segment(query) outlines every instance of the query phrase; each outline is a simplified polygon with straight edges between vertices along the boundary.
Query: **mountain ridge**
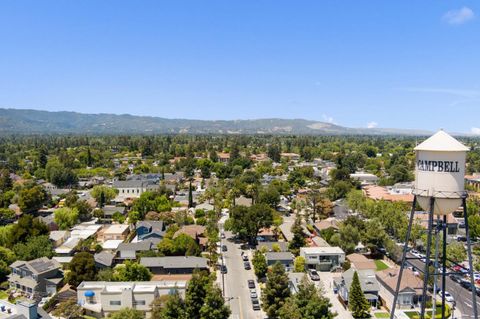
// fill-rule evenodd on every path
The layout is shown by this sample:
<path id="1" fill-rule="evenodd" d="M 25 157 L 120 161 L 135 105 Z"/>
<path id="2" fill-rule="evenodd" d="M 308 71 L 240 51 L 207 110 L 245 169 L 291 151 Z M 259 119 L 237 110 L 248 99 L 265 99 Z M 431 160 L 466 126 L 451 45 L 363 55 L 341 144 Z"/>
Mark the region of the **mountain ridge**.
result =
<path id="1" fill-rule="evenodd" d="M 28 109 L 0 108 L 0 134 L 133 134 L 262 134 L 285 135 L 428 135 L 433 132 L 427 130 L 382 128 L 350 128 L 331 123 L 298 118 L 294 119 L 271 118 L 238 120 L 218 120 L 174 119 L 150 116 L 140 116 L 128 114 L 118 114 L 102 113 L 92 114 L 69 111 L 58 111 L 54 112 Z"/>

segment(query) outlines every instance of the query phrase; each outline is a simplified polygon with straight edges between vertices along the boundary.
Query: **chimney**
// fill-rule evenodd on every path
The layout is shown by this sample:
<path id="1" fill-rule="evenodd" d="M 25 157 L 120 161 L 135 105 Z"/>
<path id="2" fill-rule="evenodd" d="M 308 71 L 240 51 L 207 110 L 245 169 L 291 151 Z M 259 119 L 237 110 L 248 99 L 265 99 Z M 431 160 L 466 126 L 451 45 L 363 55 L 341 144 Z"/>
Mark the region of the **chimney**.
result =
<path id="1" fill-rule="evenodd" d="M 21 300 L 16 303 L 17 313 L 17 314 L 22 315 L 28 319 L 36 319 L 38 318 L 37 305 L 34 303 L 30 301 L 26 300 Z"/>

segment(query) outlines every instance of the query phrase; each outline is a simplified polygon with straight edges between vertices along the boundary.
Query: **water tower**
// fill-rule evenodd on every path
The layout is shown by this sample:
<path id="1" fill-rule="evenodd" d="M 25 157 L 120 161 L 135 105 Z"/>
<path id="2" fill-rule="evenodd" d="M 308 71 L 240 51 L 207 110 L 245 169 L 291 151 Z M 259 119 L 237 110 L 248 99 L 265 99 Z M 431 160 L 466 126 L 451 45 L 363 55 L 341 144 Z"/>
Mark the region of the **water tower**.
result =
<path id="1" fill-rule="evenodd" d="M 434 291 L 437 291 L 436 283 L 437 275 L 441 275 L 442 305 L 442 318 L 445 318 L 445 304 L 446 276 L 454 273 L 447 271 L 446 247 L 447 243 L 447 215 L 453 212 L 462 205 L 464 212 L 469 267 L 472 289 L 472 300 L 475 301 L 476 295 L 473 273 L 472 260 L 466 202 L 467 194 L 464 188 L 466 154 L 469 149 L 450 135 L 441 130 L 414 148 L 416 155 L 415 182 L 413 191 L 414 199 L 410 215 L 400 270 L 392 307 L 391 319 L 395 318 L 395 312 L 400 285 L 404 268 L 408 260 L 419 259 L 408 254 L 409 249 L 408 245 L 417 203 L 428 213 L 427 241 L 426 246 L 426 261 L 422 272 L 424 276 L 421 305 L 421 319 L 425 319 L 425 314 L 428 286 L 428 278 L 434 276 Z M 431 259 L 432 239 L 433 234 L 436 238 L 435 242 L 436 248 L 433 263 Z M 440 240 L 442 245 L 442 261 L 438 262 Z M 478 318 L 476 302 L 473 302 L 473 308 L 474 318 Z M 441 232 L 443 232 L 442 240 L 438 239 Z M 430 263 L 435 271 L 431 274 Z M 436 293 L 432 301 L 436 302 Z"/>

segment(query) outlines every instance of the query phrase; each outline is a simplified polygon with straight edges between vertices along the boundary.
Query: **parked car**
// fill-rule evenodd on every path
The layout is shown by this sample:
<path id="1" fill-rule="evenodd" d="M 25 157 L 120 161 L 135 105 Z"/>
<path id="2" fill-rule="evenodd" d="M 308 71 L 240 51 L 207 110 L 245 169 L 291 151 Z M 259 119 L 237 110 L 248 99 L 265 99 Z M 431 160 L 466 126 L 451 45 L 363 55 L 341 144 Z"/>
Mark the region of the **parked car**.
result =
<path id="1" fill-rule="evenodd" d="M 261 309 L 260 306 L 260 304 L 258 298 L 256 299 L 252 299 L 252 307 L 254 311 L 257 311 Z"/>
<path id="2" fill-rule="evenodd" d="M 227 268 L 226 265 L 221 265 L 220 270 L 221 268 L 221 273 L 224 274 L 228 273 L 227 272 Z"/>
<path id="3" fill-rule="evenodd" d="M 250 291 L 250 295 L 251 299 L 257 299 L 258 297 L 257 293 L 255 289 L 251 289 Z"/>
<path id="4" fill-rule="evenodd" d="M 462 280 L 460 283 L 461 286 L 466 289 L 470 291 L 472 290 L 471 282 L 466 280 Z"/>
<path id="5" fill-rule="evenodd" d="M 450 279 L 453 281 L 457 283 L 461 283 L 461 282 L 463 279 L 463 277 L 459 275 L 452 275 L 451 274 Z"/>
<path id="6" fill-rule="evenodd" d="M 254 280 L 248 280 L 248 288 L 253 289 L 255 288 L 255 284 Z"/>
<path id="7" fill-rule="evenodd" d="M 319 281 L 320 279 L 320 277 L 316 270 L 309 270 L 308 273 L 311 279 L 311 280 L 315 281 Z"/>
<path id="8" fill-rule="evenodd" d="M 249 260 L 247 255 L 244 254 L 242 257 L 243 262 L 244 261 L 248 261 Z"/>
<path id="9" fill-rule="evenodd" d="M 225 233 L 222 232 L 221 235 L 221 239 L 225 239 L 226 238 Z"/>
<path id="10" fill-rule="evenodd" d="M 222 245 L 222 251 L 225 252 L 227 251 L 227 246 L 226 245 Z"/>
<path id="11" fill-rule="evenodd" d="M 447 291 L 445 291 L 445 300 L 449 302 L 454 302 L 454 299 L 452 295 Z M 442 291 L 440 290 L 438 293 L 441 299 L 442 295 Z"/>
<path id="12" fill-rule="evenodd" d="M 250 270 L 251 268 L 250 264 L 247 260 L 247 262 L 244 262 L 244 269 L 246 270 Z"/>

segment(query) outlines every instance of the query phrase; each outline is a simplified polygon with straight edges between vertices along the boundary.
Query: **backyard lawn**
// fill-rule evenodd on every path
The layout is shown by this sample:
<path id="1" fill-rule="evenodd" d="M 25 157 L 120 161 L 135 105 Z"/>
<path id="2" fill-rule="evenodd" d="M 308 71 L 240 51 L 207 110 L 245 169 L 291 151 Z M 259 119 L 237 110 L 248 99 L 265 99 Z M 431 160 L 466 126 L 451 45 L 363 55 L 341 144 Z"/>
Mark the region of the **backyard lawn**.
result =
<path id="1" fill-rule="evenodd" d="M 376 312 L 375 314 L 374 312 L 374 317 L 377 318 L 390 318 L 390 314 L 385 312 Z"/>
<path id="2" fill-rule="evenodd" d="M 376 265 L 377 271 L 381 271 L 389 268 L 388 265 L 386 265 L 383 261 L 379 260 L 376 260 L 374 261 Z"/>
<path id="3" fill-rule="evenodd" d="M 8 297 L 8 295 L 5 291 L 1 290 L 0 291 L 0 299 L 7 299 Z"/>

